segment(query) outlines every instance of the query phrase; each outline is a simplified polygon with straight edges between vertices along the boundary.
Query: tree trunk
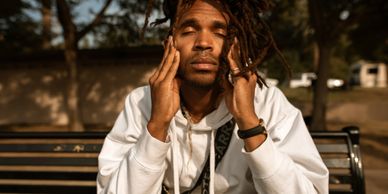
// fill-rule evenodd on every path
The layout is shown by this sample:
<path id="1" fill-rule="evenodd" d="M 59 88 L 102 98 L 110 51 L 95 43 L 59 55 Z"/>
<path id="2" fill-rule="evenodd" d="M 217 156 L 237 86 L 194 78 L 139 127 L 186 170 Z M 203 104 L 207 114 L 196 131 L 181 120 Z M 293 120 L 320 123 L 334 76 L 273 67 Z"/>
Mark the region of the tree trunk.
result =
<path id="1" fill-rule="evenodd" d="M 69 123 L 69 131 L 84 131 L 81 106 L 80 107 L 79 94 L 78 96 L 79 90 L 78 74 L 77 57 L 77 49 L 76 42 L 68 40 L 65 44 L 66 45 L 65 50 L 65 55 L 66 61 L 68 68 L 68 77 L 67 100 L 67 108 Z"/>
<path id="2" fill-rule="evenodd" d="M 317 78 L 314 85 L 313 108 L 310 130 L 326 130 L 326 109 L 328 92 L 327 83 L 330 68 L 329 63 L 330 53 L 331 47 L 329 43 L 330 38 L 329 37 L 330 27 L 325 24 L 322 4 L 322 1 L 316 0 L 309 0 L 308 5 L 310 18 L 310 22 L 314 30 L 314 37 L 318 51 L 318 55 Z"/>
<path id="3" fill-rule="evenodd" d="M 58 19 L 62 27 L 65 45 L 65 53 L 66 62 L 68 66 L 68 87 L 66 99 L 67 105 L 67 110 L 69 122 L 69 131 L 84 131 L 83 121 L 82 116 L 82 112 L 78 94 L 79 94 L 78 69 L 77 63 L 77 59 L 78 43 L 80 39 L 93 29 L 102 20 L 104 13 L 112 1 L 113 0 L 106 0 L 104 5 L 91 23 L 78 32 L 76 27 L 72 19 L 70 8 L 66 1 L 67 0 L 56 0 L 57 13 Z"/>
<path id="4" fill-rule="evenodd" d="M 326 111 L 328 91 L 327 82 L 329 74 L 330 65 L 329 60 L 331 47 L 327 45 L 322 44 L 318 44 L 319 55 L 318 64 L 317 79 L 314 87 L 313 108 L 312 116 L 312 120 L 310 130 L 326 130 Z"/>
<path id="5" fill-rule="evenodd" d="M 313 49 L 313 66 L 314 64 L 313 68 L 314 72 L 318 72 L 319 60 L 319 49 L 317 41 L 313 41 L 312 45 Z"/>
<path id="6" fill-rule="evenodd" d="M 58 18 L 62 27 L 65 47 L 64 53 L 67 66 L 67 72 L 68 84 L 66 94 L 66 104 L 68 119 L 68 123 L 69 131 L 84 131 L 82 119 L 82 114 L 78 97 L 79 90 L 78 79 L 77 54 L 78 47 L 77 45 L 78 41 L 77 36 L 77 29 L 75 25 L 72 21 L 72 17 L 68 6 L 65 0 L 57 0 L 56 3 Z"/>
<path id="7" fill-rule="evenodd" d="M 42 48 L 45 50 L 47 50 L 51 48 L 51 20 L 52 16 L 51 5 L 52 5 L 51 0 L 41 0 L 42 8 L 41 7 L 42 19 L 42 39 L 43 37 L 42 44 Z"/>

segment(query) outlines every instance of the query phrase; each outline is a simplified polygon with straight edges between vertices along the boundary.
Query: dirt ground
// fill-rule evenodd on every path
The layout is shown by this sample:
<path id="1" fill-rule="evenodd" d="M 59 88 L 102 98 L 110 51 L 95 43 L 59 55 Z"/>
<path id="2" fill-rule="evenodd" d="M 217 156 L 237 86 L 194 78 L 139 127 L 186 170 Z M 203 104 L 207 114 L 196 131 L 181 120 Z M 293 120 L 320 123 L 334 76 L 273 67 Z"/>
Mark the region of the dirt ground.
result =
<path id="1" fill-rule="evenodd" d="M 367 194 L 388 194 L 388 104 L 388 88 L 353 88 L 352 90 L 342 91 L 330 91 L 328 98 L 327 115 L 327 126 L 329 130 L 339 130 L 345 126 L 354 125 L 360 127 L 360 143 L 361 153 L 364 169 Z M 291 102 L 302 111 L 304 116 L 311 115 L 312 109 L 311 100 L 312 102 L 312 91 L 308 89 L 294 89 L 284 88 L 283 91 Z"/>
<path id="2" fill-rule="evenodd" d="M 378 126 L 372 123 L 359 123 L 356 125 L 360 127 L 360 141 L 361 155 L 363 163 L 366 187 L 366 194 L 388 194 L 388 129 L 388 123 Z M 329 127 L 337 129 L 347 125 L 349 123 L 329 123 Z"/>

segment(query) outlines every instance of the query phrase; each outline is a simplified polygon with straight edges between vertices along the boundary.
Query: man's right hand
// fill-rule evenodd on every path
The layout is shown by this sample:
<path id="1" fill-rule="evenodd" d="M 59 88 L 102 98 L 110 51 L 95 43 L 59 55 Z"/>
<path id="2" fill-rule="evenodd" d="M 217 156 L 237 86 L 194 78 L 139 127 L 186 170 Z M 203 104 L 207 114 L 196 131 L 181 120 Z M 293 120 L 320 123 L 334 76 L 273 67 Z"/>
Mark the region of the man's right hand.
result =
<path id="1" fill-rule="evenodd" d="M 165 49 L 162 61 L 160 65 L 154 74 L 150 77 L 149 82 L 151 90 L 152 108 L 151 117 L 148 123 L 147 127 L 151 135 L 155 138 L 161 141 L 165 142 L 169 125 L 172 119 L 175 115 L 179 108 L 180 104 L 180 98 L 179 94 L 180 84 L 180 80 L 176 78 L 176 74 L 178 69 L 180 60 L 180 56 L 179 51 L 176 50 L 172 36 L 169 36 Z"/>

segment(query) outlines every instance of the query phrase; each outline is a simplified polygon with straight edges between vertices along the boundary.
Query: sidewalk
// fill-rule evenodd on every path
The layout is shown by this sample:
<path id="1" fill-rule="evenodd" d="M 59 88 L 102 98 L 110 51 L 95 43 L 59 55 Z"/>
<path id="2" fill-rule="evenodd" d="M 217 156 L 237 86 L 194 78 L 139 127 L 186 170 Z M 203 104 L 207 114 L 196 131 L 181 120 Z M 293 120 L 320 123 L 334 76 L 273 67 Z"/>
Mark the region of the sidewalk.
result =
<path id="1" fill-rule="evenodd" d="M 387 194 L 388 192 L 388 169 L 364 169 L 366 186 L 366 194 Z"/>

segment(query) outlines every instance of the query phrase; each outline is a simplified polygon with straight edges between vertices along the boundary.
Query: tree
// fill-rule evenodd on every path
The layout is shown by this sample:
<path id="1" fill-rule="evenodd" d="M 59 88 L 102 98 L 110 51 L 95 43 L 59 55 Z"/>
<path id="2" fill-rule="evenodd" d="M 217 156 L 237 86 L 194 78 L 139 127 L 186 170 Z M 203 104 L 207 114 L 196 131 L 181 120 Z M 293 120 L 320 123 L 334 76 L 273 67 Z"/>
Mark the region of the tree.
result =
<path id="1" fill-rule="evenodd" d="M 110 48 L 115 47 L 121 47 L 119 48 L 127 47 L 144 44 L 160 44 L 162 40 L 167 33 L 168 27 L 164 25 L 164 26 L 153 28 L 148 28 L 145 32 L 145 36 L 143 40 L 141 40 L 141 36 L 145 19 L 145 14 L 147 7 L 147 1 L 141 0 L 117 0 L 118 7 L 120 8 L 120 12 L 116 12 L 106 16 L 98 27 L 93 30 L 94 34 L 96 38 L 96 43 L 98 47 Z M 153 0 L 152 11 L 151 15 L 158 17 L 160 17 L 162 2 L 161 0 Z"/>
<path id="2" fill-rule="evenodd" d="M 51 48 L 51 28 L 52 10 L 52 1 L 50 0 L 40 0 L 41 5 L 42 23 L 42 48 L 46 50 Z"/>
<path id="3" fill-rule="evenodd" d="M 267 20 L 272 30 L 275 39 L 278 46 L 281 50 L 294 72 L 311 71 L 311 54 L 309 48 L 311 44 L 311 29 L 308 22 L 308 17 L 307 0 L 295 0 L 285 1 L 277 0 L 274 7 Z M 278 57 L 271 57 L 264 64 L 268 71 L 268 76 L 279 79 L 281 81 L 286 81 L 285 72 L 279 70 L 282 70 L 281 64 L 277 58 Z"/>
<path id="4" fill-rule="evenodd" d="M 362 0 L 309 0 L 308 5 L 311 25 L 314 30 L 314 39 L 316 43 L 318 51 L 317 68 L 317 74 L 318 78 L 314 87 L 313 108 L 311 128 L 313 130 L 326 130 L 326 109 L 328 92 L 327 81 L 330 70 L 330 65 L 331 51 L 338 41 L 339 37 L 350 30 L 356 24 L 360 21 L 360 16 L 362 16 L 361 7 L 366 7 L 369 2 Z"/>
<path id="5" fill-rule="evenodd" d="M 84 129 L 82 119 L 82 114 L 80 108 L 81 107 L 78 98 L 79 89 L 78 80 L 77 53 L 79 40 L 92 30 L 95 26 L 99 24 L 102 19 L 107 8 L 111 4 L 112 0 L 106 0 L 101 9 L 95 17 L 92 22 L 87 25 L 82 29 L 78 31 L 77 27 L 73 21 L 72 16 L 69 5 L 65 0 L 56 0 L 56 4 L 57 16 L 63 30 L 64 44 L 65 45 L 64 52 L 65 58 L 68 68 L 68 83 L 66 103 L 67 103 L 67 109 L 69 121 L 69 129 L 72 131 L 83 131 Z"/>
<path id="6" fill-rule="evenodd" d="M 359 7 L 357 11 L 363 14 L 362 15 L 359 20 L 358 25 L 349 32 L 349 37 L 352 41 L 349 46 L 350 54 L 359 56 L 361 58 L 373 61 L 380 61 L 388 63 L 388 26 L 386 23 L 388 16 L 388 1 L 384 0 L 376 0 L 368 2 L 368 6 Z"/>
<path id="7" fill-rule="evenodd" d="M 16 52 L 19 53 L 25 53 L 40 48 L 41 36 L 36 30 L 38 28 L 38 24 L 29 17 L 24 11 L 32 8 L 30 2 L 19 0 L 15 0 L 13 1 L 0 1 L 0 48 L 1 54 L 5 55 Z"/>

